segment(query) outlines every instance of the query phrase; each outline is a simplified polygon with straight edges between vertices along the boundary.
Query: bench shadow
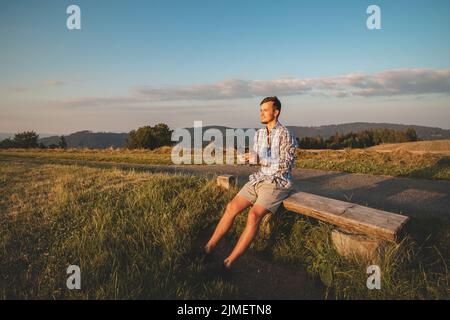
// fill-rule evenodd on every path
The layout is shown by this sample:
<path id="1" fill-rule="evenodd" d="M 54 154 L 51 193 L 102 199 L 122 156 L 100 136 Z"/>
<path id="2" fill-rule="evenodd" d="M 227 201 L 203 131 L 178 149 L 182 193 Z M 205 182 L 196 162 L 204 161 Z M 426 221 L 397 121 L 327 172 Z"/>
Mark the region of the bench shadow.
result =
<path id="1" fill-rule="evenodd" d="M 410 219 L 402 233 L 407 235 L 419 244 L 435 245 L 444 251 L 443 255 L 449 257 L 448 248 L 442 245 L 450 241 L 450 181 L 442 180 L 420 179 L 408 177 L 370 176 L 371 181 L 364 181 L 364 174 L 358 180 L 359 186 L 339 188 L 339 182 L 351 177 L 355 179 L 355 175 L 351 173 L 339 172 L 327 174 L 320 174 L 305 178 L 300 175 L 296 179 L 296 190 L 353 203 L 410 217 Z M 431 167 L 417 170 L 419 175 L 430 170 L 441 170 L 443 166 L 448 166 L 450 162 L 450 157 L 446 157 Z"/>
<path id="2" fill-rule="evenodd" d="M 402 178 L 386 176 L 373 176 L 357 175 L 350 173 L 341 172 L 303 178 L 301 174 L 295 178 L 295 188 L 296 190 L 315 194 L 335 199 L 359 204 L 365 206 L 410 216 L 430 216 L 445 217 L 449 215 L 450 201 L 450 181 L 446 180 L 434 180 L 424 179 Z"/>

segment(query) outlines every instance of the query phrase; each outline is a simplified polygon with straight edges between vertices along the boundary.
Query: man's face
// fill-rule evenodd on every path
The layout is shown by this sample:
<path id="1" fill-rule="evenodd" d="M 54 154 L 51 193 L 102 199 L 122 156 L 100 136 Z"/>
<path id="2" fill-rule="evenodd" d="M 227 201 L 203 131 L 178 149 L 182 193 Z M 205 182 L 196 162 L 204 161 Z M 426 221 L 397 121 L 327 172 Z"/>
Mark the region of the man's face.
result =
<path id="1" fill-rule="evenodd" d="M 260 116 L 261 122 L 262 124 L 266 124 L 270 122 L 276 118 L 279 112 L 273 105 L 273 101 L 271 101 L 263 103 L 260 107 Z"/>

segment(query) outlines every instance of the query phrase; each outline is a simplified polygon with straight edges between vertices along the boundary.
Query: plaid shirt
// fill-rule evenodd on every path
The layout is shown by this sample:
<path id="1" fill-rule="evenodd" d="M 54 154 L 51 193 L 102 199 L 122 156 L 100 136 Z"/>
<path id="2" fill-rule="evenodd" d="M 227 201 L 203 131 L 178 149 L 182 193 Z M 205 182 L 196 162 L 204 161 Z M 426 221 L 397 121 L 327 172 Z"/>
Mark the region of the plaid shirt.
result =
<path id="1" fill-rule="evenodd" d="M 295 156 L 295 151 L 298 146 L 295 136 L 283 125 L 278 121 L 275 125 L 268 136 L 267 128 L 260 129 L 256 132 L 254 138 L 253 153 L 257 154 L 259 159 L 259 163 L 262 167 L 257 172 L 249 176 L 249 180 L 253 186 L 258 182 L 265 180 L 275 182 L 277 187 L 290 188 L 293 186 L 292 175 L 291 171 Z"/>

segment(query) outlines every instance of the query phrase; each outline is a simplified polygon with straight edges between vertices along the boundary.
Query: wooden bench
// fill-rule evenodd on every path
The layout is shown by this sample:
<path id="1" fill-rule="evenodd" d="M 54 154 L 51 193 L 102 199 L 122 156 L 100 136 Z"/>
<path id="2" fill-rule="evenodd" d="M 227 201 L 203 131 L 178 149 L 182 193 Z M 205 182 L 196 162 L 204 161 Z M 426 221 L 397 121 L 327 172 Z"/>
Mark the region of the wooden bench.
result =
<path id="1" fill-rule="evenodd" d="M 346 256 L 362 256 L 366 258 L 374 258 L 377 250 L 382 241 L 397 242 L 405 225 L 408 221 L 409 217 L 352 203 L 303 192 L 295 192 L 283 201 L 283 205 L 287 210 L 329 223 L 335 225 L 338 229 L 333 230 L 331 237 L 334 244 L 339 254 Z M 229 181 L 234 184 L 237 182 L 233 176 L 227 175 L 218 177 L 218 184 L 225 187 L 223 181 Z"/>
<path id="2" fill-rule="evenodd" d="M 312 217 L 335 225 L 346 231 L 357 234 L 363 234 L 372 238 L 396 242 L 403 227 L 409 219 L 409 217 L 377 209 L 375 209 L 352 203 L 303 192 L 296 192 L 283 201 L 283 205 L 287 210 Z"/>
<path id="3" fill-rule="evenodd" d="M 409 221 L 409 217 L 352 203 L 303 192 L 296 192 L 283 201 L 283 205 L 287 210 L 330 223 L 338 227 L 338 229 L 333 230 L 331 236 L 332 241 L 338 253 L 343 256 L 348 257 L 355 257 L 374 261 L 378 261 L 378 249 L 383 241 L 397 242 L 405 225 Z"/>

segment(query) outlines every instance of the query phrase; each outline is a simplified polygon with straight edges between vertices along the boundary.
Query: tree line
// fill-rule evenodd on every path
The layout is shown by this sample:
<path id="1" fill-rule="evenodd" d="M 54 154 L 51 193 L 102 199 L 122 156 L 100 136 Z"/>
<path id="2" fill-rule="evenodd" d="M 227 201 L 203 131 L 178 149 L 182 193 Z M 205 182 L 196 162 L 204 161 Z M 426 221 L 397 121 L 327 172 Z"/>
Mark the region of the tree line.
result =
<path id="1" fill-rule="evenodd" d="M 60 148 L 64 149 L 67 148 L 67 144 L 66 140 L 64 136 L 59 136 L 59 144 L 53 144 L 46 146 L 41 142 L 39 142 L 39 135 L 34 131 L 26 131 L 15 134 L 13 138 L 7 138 L 1 141 L 0 142 L 0 148 L 6 149 L 11 148 L 39 148 L 43 149 L 48 148 Z"/>
<path id="2" fill-rule="evenodd" d="M 147 126 L 141 127 L 128 133 L 127 137 L 123 146 L 128 149 L 136 149 L 140 148 L 153 150 L 159 147 L 172 145 L 171 137 L 173 132 L 165 123 L 160 123 L 154 126 Z M 0 141 L 0 149 L 17 148 L 29 148 L 54 149 L 58 148 L 65 149 L 68 147 L 65 136 L 60 136 L 57 144 L 53 143 L 47 146 L 40 142 L 39 141 L 39 135 L 34 131 L 26 131 L 15 134 L 13 138 L 8 138 Z"/>
<path id="3" fill-rule="evenodd" d="M 412 128 L 409 128 L 405 131 L 384 128 L 382 129 L 366 129 L 361 131 L 344 134 L 338 132 L 326 139 L 320 137 L 322 136 L 297 138 L 300 149 L 331 149 L 354 148 L 364 148 L 369 147 L 383 143 L 397 143 L 415 141 L 420 140 L 417 135 L 416 131 Z"/>
<path id="4" fill-rule="evenodd" d="M 321 136 L 296 138 L 301 149 L 331 149 L 354 148 L 364 148 L 369 147 L 383 143 L 396 143 L 412 141 L 419 141 L 418 137 L 414 128 L 409 128 L 405 131 L 390 129 L 370 129 L 344 134 L 338 132 L 326 139 L 322 138 Z M 171 136 L 173 131 L 165 123 L 160 123 L 154 126 L 144 126 L 130 132 L 125 140 L 124 147 L 128 149 L 137 149 L 139 148 L 152 150 L 164 146 L 172 146 Z M 41 142 L 39 142 L 39 135 L 32 131 L 18 133 L 12 138 L 7 138 L 0 142 L 0 148 L 56 148 L 67 149 L 67 143 L 64 136 L 59 136 L 59 143 L 46 146 Z"/>

